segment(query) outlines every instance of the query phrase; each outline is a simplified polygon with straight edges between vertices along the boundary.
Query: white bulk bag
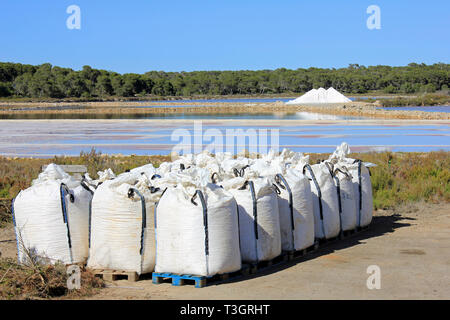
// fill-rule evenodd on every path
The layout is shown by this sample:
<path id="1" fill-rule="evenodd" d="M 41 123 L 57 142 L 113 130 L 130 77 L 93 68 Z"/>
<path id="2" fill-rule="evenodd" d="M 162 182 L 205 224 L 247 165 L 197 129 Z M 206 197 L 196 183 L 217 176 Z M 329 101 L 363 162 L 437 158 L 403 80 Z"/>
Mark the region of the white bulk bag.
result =
<path id="1" fill-rule="evenodd" d="M 339 199 L 339 205 L 341 226 L 341 230 L 344 231 L 355 229 L 357 221 L 357 213 L 355 191 L 353 179 L 352 175 L 348 171 L 346 167 L 334 166 L 333 173 L 334 171 L 334 178 L 338 193 Z"/>
<path id="2" fill-rule="evenodd" d="M 313 245 L 315 240 L 314 225 L 314 220 L 313 201 L 310 184 L 308 178 L 303 174 L 289 168 L 284 175 L 278 174 L 275 177 L 275 182 L 279 189 L 278 200 L 281 233 L 282 249 L 288 251 L 305 249 Z"/>
<path id="3" fill-rule="evenodd" d="M 297 250 L 301 250 L 310 246 L 314 243 L 314 218 L 311 189 L 308 178 L 293 168 L 299 166 L 302 168 L 309 161 L 309 157 L 305 157 L 300 153 L 295 153 L 288 149 L 284 149 L 278 156 L 272 149 L 267 155 L 263 155 L 261 159 L 256 159 L 245 173 L 250 176 L 254 172 L 261 176 L 266 177 L 277 186 L 281 235 L 282 249 L 288 251 Z"/>
<path id="4" fill-rule="evenodd" d="M 222 186 L 234 196 L 238 205 L 239 213 L 239 229 L 242 260 L 245 262 L 256 263 L 260 261 L 265 261 L 273 259 L 281 254 L 281 248 L 280 227 L 277 196 L 271 184 L 267 178 L 263 178 L 247 180 L 242 177 L 236 177 L 236 178 L 221 182 Z"/>
<path id="5" fill-rule="evenodd" d="M 127 271 L 133 271 L 139 274 L 146 273 L 153 271 L 155 263 L 154 211 L 155 204 L 158 200 L 162 192 L 159 188 L 154 188 L 148 176 L 139 169 L 132 172 L 122 174 L 113 180 L 105 181 L 97 189 L 92 200 L 90 231 L 90 245 L 88 267 L 94 269 L 111 269 Z"/>
<path id="6" fill-rule="evenodd" d="M 337 189 L 332 176 L 326 164 L 323 161 L 322 163 L 313 165 L 305 165 L 303 171 L 310 179 L 311 188 L 313 196 L 313 203 L 315 227 L 315 237 L 319 239 L 336 237 L 340 232 L 339 201 L 338 203 Z"/>
<path id="7" fill-rule="evenodd" d="M 158 272 L 204 276 L 209 276 L 237 271 L 241 268 L 241 258 L 239 244 L 239 233 L 237 207 L 236 202 L 231 194 L 216 185 L 208 183 L 209 171 L 192 168 L 179 173 L 179 183 L 174 187 L 168 187 L 159 201 L 156 211 L 156 262 L 155 271 Z"/>
<path id="8" fill-rule="evenodd" d="M 356 161 L 352 164 L 347 164 L 347 168 L 353 177 L 354 186 L 356 198 L 356 209 L 358 217 L 357 220 L 357 227 L 363 227 L 368 225 L 371 223 L 373 215 L 373 203 L 372 186 L 369 169 L 362 161 L 358 160 L 353 160 Z"/>
<path id="9" fill-rule="evenodd" d="M 352 180 L 354 184 L 357 219 L 356 226 L 361 227 L 367 226 L 371 223 L 373 214 L 373 201 L 372 186 L 369 168 L 377 165 L 346 157 L 351 152 L 348 144 L 343 142 L 330 157 L 329 161 L 340 166 L 345 166 L 353 177 Z"/>
<path id="10" fill-rule="evenodd" d="M 61 167 L 51 163 L 42 174 L 33 182 L 31 187 L 20 192 L 13 202 L 13 214 L 18 250 L 18 263 L 28 263 L 29 259 L 36 259 L 44 263 L 52 263 L 61 262 L 65 264 L 69 264 L 85 262 L 88 255 L 88 229 L 89 203 L 92 197 L 90 192 L 81 186 L 79 182 L 63 171 Z"/>

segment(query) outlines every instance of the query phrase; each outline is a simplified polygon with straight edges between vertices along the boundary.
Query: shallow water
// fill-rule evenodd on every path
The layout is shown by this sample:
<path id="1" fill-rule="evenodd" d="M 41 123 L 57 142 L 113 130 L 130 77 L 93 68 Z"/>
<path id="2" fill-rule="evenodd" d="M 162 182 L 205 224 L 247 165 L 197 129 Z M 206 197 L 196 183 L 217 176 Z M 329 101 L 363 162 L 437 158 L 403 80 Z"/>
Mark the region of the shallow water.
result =
<path id="1" fill-rule="evenodd" d="M 330 115 L 324 114 L 306 112 L 286 113 L 281 112 L 277 113 L 242 113 L 238 114 L 228 113 L 167 113 L 129 114 L 114 113 L 98 114 L 82 114 L 70 113 L 50 114 L 46 113 L 36 114 L 20 114 L 0 115 L 0 119 L 10 120 L 15 119 L 100 119 L 190 119 L 194 120 L 201 119 L 274 119 L 287 120 L 291 119 L 302 120 L 339 120 L 360 119 L 364 119 L 363 117 Z"/>
<path id="2" fill-rule="evenodd" d="M 214 102 L 221 103 L 267 103 L 280 101 L 285 102 L 298 98 L 299 97 L 293 97 L 289 98 L 240 98 L 218 99 L 201 99 L 181 100 L 178 101 L 182 102 L 203 103 L 216 103 Z M 358 99 L 365 100 L 372 98 L 380 99 L 376 97 L 349 97 L 350 100 L 354 101 Z M 177 100 L 159 100 L 154 101 L 147 101 L 152 103 L 165 102 L 176 102 Z"/>
<path id="3" fill-rule="evenodd" d="M 239 142 L 235 137 L 233 150 L 220 149 L 215 151 L 229 151 L 238 152 L 245 148 L 251 150 L 258 145 L 261 149 L 253 149 L 258 152 L 268 152 L 260 146 L 272 145 L 271 130 L 278 130 L 280 149 L 287 147 L 298 152 L 331 152 L 343 141 L 347 142 L 354 152 L 381 151 L 426 151 L 443 150 L 450 151 L 450 122 L 442 122 L 367 120 L 308 120 L 231 120 L 211 120 L 202 121 L 182 120 L 155 121 L 151 120 L 129 120 L 125 121 L 105 120 L 40 120 L 32 121 L 26 120 L 0 121 L 0 154 L 10 156 L 50 157 L 56 155 L 78 155 L 82 151 L 88 151 L 93 147 L 98 151 L 110 154 L 135 154 L 139 155 L 162 154 L 169 154 L 174 146 L 189 142 L 195 144 L 199 149 L 187 149 L 191 152 L 199 152 L 213 141 L 225 143 L 227 130 L 243 129 L 239 136 L 252 132 L 256 133 L 256 141 L 248 138 Z M 214 138 L 217 132 L 224 136 L 217 140 L 208 140 L 207 136 L 212 134 Z M 201 126 L 199 130 L 195 131 L 194 123 Z M 267 133 L 267 143 L 264 142 L 264 133 Z"/>
<path id="4" fill-rule="evenodd" d="M 279 101 L 286 102 L 296 98 L 232 98 L 228 99 L 201 99 L 179 100 L 159 100 L 153 101 L 151 100 L 147 102 L 151 102 L 154 103 L 163 102 L 177 102 L 177 101 L 185 103 L 264 103 L 275 102 Z"/>

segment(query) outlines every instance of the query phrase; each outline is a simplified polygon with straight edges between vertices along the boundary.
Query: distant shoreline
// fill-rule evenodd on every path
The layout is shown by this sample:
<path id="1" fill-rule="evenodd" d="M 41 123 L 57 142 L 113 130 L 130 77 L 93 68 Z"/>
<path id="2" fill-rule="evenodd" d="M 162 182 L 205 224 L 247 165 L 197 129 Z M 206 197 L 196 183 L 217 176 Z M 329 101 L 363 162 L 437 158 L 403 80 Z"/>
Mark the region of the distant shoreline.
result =
<path id="1" fill-rule="evenodd" d="M 170 114 L 254 114 L 309 112 L 336 115 L 391 119 L 405 119 L 446 120 L 450 119 L 450 113 L 400 110 L 382 110 L 376 103 L 360 102 L 353 102 L 336 104 L 314 105 L 287 105 L 282 102 L 244 102 L 186 102 L 180 101 L 154 102 L 132 101 L 124 102 L 111 101 L 107 102 L 84 102 L 50 103 L 46 102 L 32 103 L 8 103 L 0 102 L 0 117 L 6 119 L 19 117 L 23 115 L 25 119 L 30 118 L 34 115 L 69 115 L 73 116 L 80 115 L 97 116 L 112 114 L 143 115 Z M 65 109 L 57 109 L 63 105 Z M 17 110 L 7 110 L 13 107 Z M 156 108 L 143 108 L 152 106 Z"/>
<path id="2" fill-rule="evenodd" d="M 133 102 L 154 101 L 167 102 L 191 100 L 215 100 L 252 99 L 274 99 L 278 98 L 283 99 L 295 99 L 307 92 L 300 92 L 296 93 L 288 92 L 290 93 L 270 94 L 244 94 L 222 95 L 203 95 L 181 96 L 151 96 L 119 97 L 114 96 L 103 98 L 99 97 L 85 98 L 64 98 L 60 99 L 56 98 L 21 98 L 17 97 L 13 98 L 0 98 L 0 104 L 9 103 L 77 103 L 100 102 Z M 418 96 L 415 94 L 388 94 L 381 92 L 369 92 L 371 93 L 351 94 L 344 94 L 350 98 L 358 98 L 362 97 L 386 99 L 397 98 L 413 98 Z"/>

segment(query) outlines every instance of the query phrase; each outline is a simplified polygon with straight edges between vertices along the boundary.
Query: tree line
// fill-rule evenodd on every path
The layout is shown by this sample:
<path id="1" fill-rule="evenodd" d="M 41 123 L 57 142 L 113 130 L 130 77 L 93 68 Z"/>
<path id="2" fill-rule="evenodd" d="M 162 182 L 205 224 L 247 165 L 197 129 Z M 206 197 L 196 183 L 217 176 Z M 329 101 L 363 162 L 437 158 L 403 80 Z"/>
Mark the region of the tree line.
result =
<path id="1" fill-rule="evenodd" d="M 127 97 L 153 95 L 158 96 L 226 95 L 243 94 L 267 94 L 300 93 L 321 87 L 332 87 L 344 93 L 362 94 L 373 91 L 379 91 L 387 93 L 409 93 L 432 92 L 448 89 L 450 81 L 450 64 L 439 63 L 431 65 L 412 63 L 406 66 L 395 67 L 379 65 L 366 67 L 354 63 L 345 68 L 334 69 L 313 68 L 292 70 L 283 68 L 274 70 L 244 71 L 209 71 L 175 72 L 152 71 L 142 74 L 129 73 L 125 74 L 95 69 L 85 65 L 80 71 L 54 66 L 48 63 L 36 66 L 16 63 L 0 63 L 0 97 L 61 98 L 79 97 L 84 98 L 98 97 L 102 98 L 112 96 Z"/>

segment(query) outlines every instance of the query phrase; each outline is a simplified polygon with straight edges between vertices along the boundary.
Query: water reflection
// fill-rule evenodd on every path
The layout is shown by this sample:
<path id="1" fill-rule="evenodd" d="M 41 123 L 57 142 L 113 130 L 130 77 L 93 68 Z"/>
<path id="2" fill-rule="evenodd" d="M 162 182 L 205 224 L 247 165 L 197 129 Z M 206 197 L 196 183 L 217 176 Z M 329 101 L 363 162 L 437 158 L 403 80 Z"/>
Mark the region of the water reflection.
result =
<path id="1" fill-rule="evenodd" d="M 1 114 L 0 119 L 8 120 L 17 119 L 62 119 L 60 120 L 69 119 L 186 119 L 190 120 L 203 119 L 267 119 L 290 120 L 340 120 L 363 119 L 367 119 L 363 117 L 347 116 L 343 116 L 324 114 L 305 112 L 288 113 L 282 112 L 275 112 L 273 113 L 241 113 L 237 114 L 229 113 L 132 113 L 128 114 L 118 113 L 90 114 L 92 113 L 81 114 L 77 113 L 64 113 L 56 114 L 46 113 L 24 114 Z"/>

